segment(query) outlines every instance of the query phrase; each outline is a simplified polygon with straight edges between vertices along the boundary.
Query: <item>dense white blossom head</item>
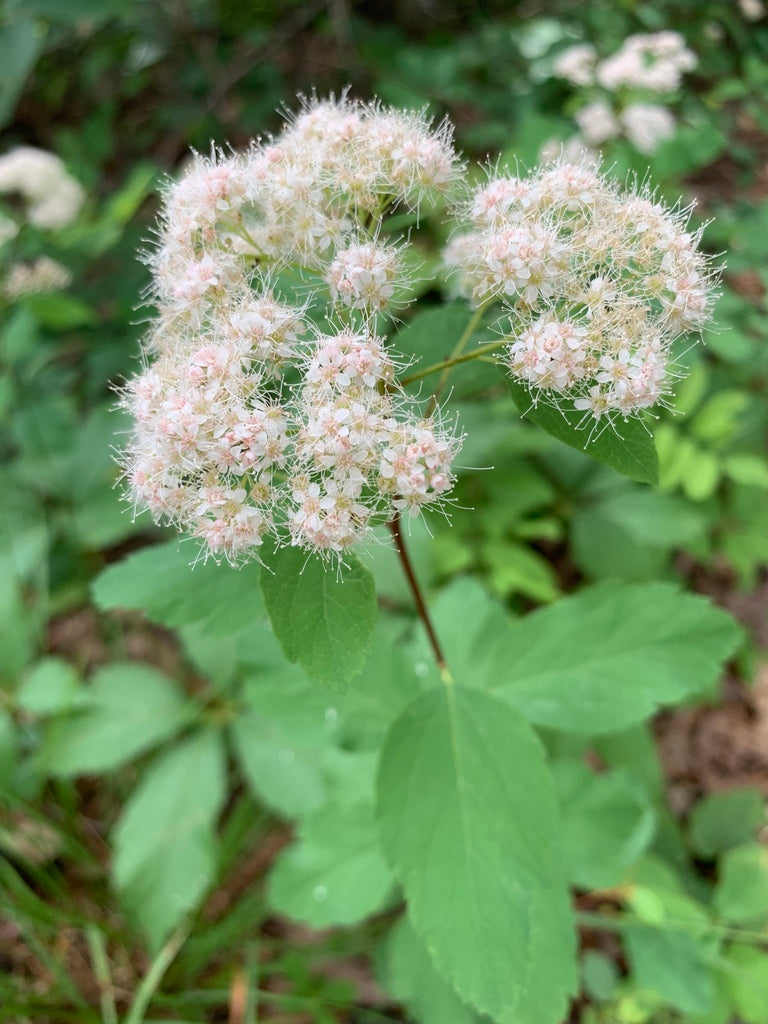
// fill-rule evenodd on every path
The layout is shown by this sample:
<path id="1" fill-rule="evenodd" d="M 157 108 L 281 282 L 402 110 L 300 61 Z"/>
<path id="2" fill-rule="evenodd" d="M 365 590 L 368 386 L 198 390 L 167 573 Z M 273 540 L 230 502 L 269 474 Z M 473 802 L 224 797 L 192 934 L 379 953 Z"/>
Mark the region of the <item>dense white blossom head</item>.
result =
<path id="1" fill-rule="evenodd" d="M 265 536 L 334 558 L 369 536 L 374 525 L 392 518 L 401 508 L 413 513 L 443 500 L 453 484 L 450 461 L 460 446 L 454 432 L 423 412 L 397 385 L 398 363 L 374 326 L 383 322 L 403 284 L 403 251 L 410 242 L 393 240 L 381 227 L 388 212 L 398 208 L 420 211 L 453 189 L 460 167 L 447 122 L 434 126 L 422 111 L 401 111 L 342 98 L 323 101 L 309 99 L 278 136 L 254 145 L 244 154 L 195 155 L 179 180 L 166 186 L 156 245 L 147 258 L 153 274 L 152 298 L 159 312 L 148 333 L 146 350 L 156 360 L 124 388 L 123 402 L 135 420 L 134 432 L 123 458 L 133 503 L 205 542 L 205 553 L 234 562 L 256 556 Z M 303 281 L 301 303 L 280 296 L 280 275 L 288 268 Z"/>
<path id="2" fill-rule="evenodd" d="M 528 385 L 532 402 L 547 401 L 557 405 L 566 398 L 593 418 L 630 415 L 655 404 L 668 393 L 673 374 L 671 347 L 680 335 L 701 330 L 709 318 L 713 297 L 713 274 L 706 257 L 697 251 L 698 235 L 688 230 L 688 211 L 669 210 L 646 191 L 623 190 L 591 164 L 572 164 L 561 159 L 539 168 L 527 178 L 497 175 L 480 187 L 464 208 L 468 229 L 452 238 L 444 257 L 455 276 L 459 292 L 479 307 L 499 303 L 508 310 L 497 326 L 510 341 L 503 359 L 513 376 Z"/>

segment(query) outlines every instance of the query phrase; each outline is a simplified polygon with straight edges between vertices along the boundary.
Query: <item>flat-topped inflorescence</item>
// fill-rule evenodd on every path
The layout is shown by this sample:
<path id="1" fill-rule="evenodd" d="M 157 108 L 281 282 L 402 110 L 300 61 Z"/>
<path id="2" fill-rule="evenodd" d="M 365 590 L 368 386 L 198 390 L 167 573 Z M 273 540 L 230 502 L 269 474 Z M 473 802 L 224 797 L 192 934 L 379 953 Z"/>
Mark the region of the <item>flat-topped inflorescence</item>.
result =
<path id="1" fill-rule="evenodd" d="M 253 145 L 246 154 L 196 156 L 181 181 L 167 187 L 156 247 L 149 255 L 157 315 L 147 334 L 147 369 L 125 387 L 123 401 L 136 423 L 123 460 L 133 503 L 205 542 L 205 553 L 234 562 L 256 556 L 266 537 L 334 558 L 368 537 L 374 525 L 444 502 L 454 483 L 452 466 L 462 442 L 454 426 L 407 395 L 398 382 L 403 368 L 385 335 L 395 306 L 406 301 L 407 238 L 393 238 L 385 227 L 389 211 L 418 212 L 458 189 L 461 165 L 453 149 L 449 125 L 433 126 L 422 114 L 341 100 L 308 102 L 277 137 Z M 668 210 L 644 189 L 625 191 L 590 164 L 558 160 L 545 164 L 528 177 L 497 173 L 453 208 L 462 227 L 444 252 L 460 293 L 497 325 L 508 371 L 530 389 L 531 402 L 572 403 L 595 421 L 633 415 L 662 399 L 669 389 L 672 345 L 679 335 L 702 328 L 710 312 L 713 275 L 687 224 L 687 211 Z M 303 300 L 286 300 L 280 283 L 286 273 L 299 282 Z"/>
<path id="2" fill-rule="evenodd" d="M 458 291 L 477 306 L 499 302 L 506 311 L 497 326 L 509 342 L 504 359 L 511 374 L 529 386 L 532 403 L 572 399 L 576 407 L 598 419 L 606 414 L 625 417 L 658 403 L 669 392 L 673 343 L 683 334 L 700 330 L 709 319 L 713 297 L 713 274 L 706 256 L 698 251 L 699 233 L 688 230 L 689 211 L 666 208 L 644 189 L 625 191 L 590 165 L 558 161 L 542 166 L 528 177 L 495 175 L 477 190 L 461 210 L 468 229 L 455 236 L 446 249 L 445 260 L 455 274 Z"/>
<path id="3" fill-rule="evenodd" d="M 148 333 L 146 349 L 156 360 L 125 388 L 123 401 L 136 423 L 123 460 L 133 502 L 161 521 L 171 522 L 205 542 L 205 553 L 235 562 L 256 555 L 266 536 L 335 557 L 368 536 L 373 525 L 391 519 L 401 508 L 414 515 L 445 497 L 454 482 L 450 464 L 460 445 L 453 432 L 428 416 L 397 386 L 397 364 L 377 330 L 405 293 L 404 240 L 381 236 L 382 218 L 393 209 L 421 212 L 452 191 L 461 168 L 446 121 L 435 128 L 425 115 L 342 99 L 306 102 L 278 136 L 255 144 L 244 154 L 195 156 L 182 179 L 167 186 L 156 246 L 148 255 L 158 315 Z M 306 276 L 307 304 L 286 303 L 279 295 L 279 274 L 290 266 Z M 318 327 L 318 307 L 330 327 Z M 309 305 L 316 307 L 314 324 L 309 318 Z"/>

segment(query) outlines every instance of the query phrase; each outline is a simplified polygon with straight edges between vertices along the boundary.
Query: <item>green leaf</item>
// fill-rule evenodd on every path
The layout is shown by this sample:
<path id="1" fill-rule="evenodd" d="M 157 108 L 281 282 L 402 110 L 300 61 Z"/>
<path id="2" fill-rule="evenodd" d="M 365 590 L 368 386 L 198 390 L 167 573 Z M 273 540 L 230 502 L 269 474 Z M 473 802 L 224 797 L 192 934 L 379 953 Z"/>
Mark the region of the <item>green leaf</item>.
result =
<path id="1" fill-rule="evenodd" d="M 647 849 L 654 835 L 655 816 L 648 800 L 639 788 L 623 772 L 594 773 L 583 761 L 570 759 L 556 762 L 553 767 L 562 814 L 562 843 L 570 882 L 586 889 L 608 888 L 621 883 L 626 868 L 637 860 Z"/>
<path id="2" fill-rule="evenodd" d="M 193 547 L 182 549 L 177 540 L 145 548 L 106 568 L 92 585 L 95 604 L 102 610 L 121 609 L 143 610 L 149 619 L 171 627 L 202 621 L 208 631 L 223 634 L 235 632 L 258 619 L 264 612 L 258 583 L 260 567 L 252 562 L 237 569 L 210 561 L 190 567 L 195 551 Z"/>
<path id="3" fill-rule="evenodd" d="M 379 630 L 374 633 L 371 651 L 362 671 L 351 688 L 339 697 L 335 709 L 340 716 L 340 744 L 355 749 L 379 749 L 388 725 L 422 689 L 421 680 L 401 649 Z"/>
<path id="4" fill-rule="evenodd" d="M 392 875 L 380 851 L 372 804 L 364 802 L 350 803 L 330 803 L 300 823 L 296 842 L 281 854 L 269 877 L 268 896 L 272 909 L 317 928 L 354 924 L 381 909 L 393 885 Z"/>
<path id="5" fill-rule="evenodd" d="M 765 810 L 764 801 L 759 791 L 751 788 L 742 788 L 710 795 L 701 800 L 693 809 L 689 821 L 689 841 L 694 853 L 703 858 L 710 858 L 732 847 L 741 845 L 753 839 L 757 830 L 765 821 Z"/>
<path id="6" fill-rule="evenodd" d="M 768 921 L 768 850 L 762 845 L 752 843 L 732 848 L 725 852 L 720 859 L 720 876 L 713 898 L 714 909 L 726 922 L 757 927 Z"/>
<path id="7" fill-rule="evenodd" d="M 424 310 L 415 314 L 405 327 L 391 339 L 395 350 L 413 361 L 405 376 L 445 361 L 450 357 L 472 319 L 473 312 L 464 302 Z M 455 399 L 478 393 L 499 383 L 500 378 L 498 369 L 494 362 L 475 360 L 452 369 L 450 377 L 451 397 Z M 441 378 L 441 372 L 413 382 L 406 389 L 415 394 L 429 394 L 434 390 Z M 468 354 L 481 341 L 494 340 L 478 328 L 468 340 L 463 349 Z"/>
<path id="8" fill-rule="evenodd" d="M 36 663 L 22 682 L 17 697 L 18 706 L 29 713 L 43 715 L 67 710 L 82 702 L 84 695 L 84 688 L 78 672 L 69 662 L 57 657 L 47 657 Z"/>
<path id="9" fill-rule="evenodd" d="M 212 731 L 198 733 L 155 760 L 127 802 L 113 835 L 113 873 L 126 906 L 138 918 L 156 948 L 187 912 L 195 908 L 214 878 L 217 858 L 213 824 L 226 794 L 224 752 L 219 734 Z"/>
<path id="10" fill-rule="evenodd" d="M 706 689 L 716 677 L 724 660 L 736 650 L 741 631 L 731 617 L 702 597 L 681 593 L 670 583 L 643 583 L 627 585 L 602 584 L 532 613 L 478 646 L 479 682 L 508 701 L 533 722 L 558 729 L 594 734 L 615 731 L 643 720 L 660 707 L 674 704 Z"/>
<path id="11" fill-rule="evenodd" d="M 310 689 L 305 677 L 295 669 L 289 672 L 273 673 L 263 679 L 253 679 L 248 682 L 248 706 L 239 713 L 232 725 L 232 736 L 236 752 L 246 779 L 257 796 L 275 810 L 288 817 L 305 814 L 319 806 L 326 796 L 326 787 L 320 762 L 320 751 L 324 742 L 328 743 L 329 727 L 336 720 L 326 716 L 327 697 L 315 688 Z"/>
<path id="12" fill-rule="evenodd" d="M 583 986 L 586 992 L 596 1000 L 608 1000 L 614 992 L 619 982 L 619 972 L 614 960 L 605 954 L 593 949 L 586 949 L 581 958 L 581 971 Z"/>
<path id="13" fill-rule="evenodd" d="M 39 23 L 31 19 L 21 19 L 3 25 L 0 35 L 0 126 L 4 126 L 10 119 L 27 77 L 32 70 L 43 47 L 45 38 L 45 28 Z"/>
<path id="14" fill-rule="evenodd" d="M 499 633 L 506 634 L 510 627 L 510 619 L 505 609 L 491 598 L 476 580 L 460 577 L 442 590 L 431 604 L 430 612 L 453 676 L 462 684 L 470 685 L 491 666 L 486 656 L 493 648 Z M 418 650 L 423 658 L 418 669 L 426 675 L 433 668 L 434 660 L 426 636 L 422 630 Z"/>
<path id="15" fill-rule="evenodd" d="M 118 191 L 111 196 L 106 207 L 105 213 L 108 220 L 122 226 L 128 223 L 139 208 L 144 200 L 157 184 L 159 173 L 157 166 L 146 163 L 139 163 L 132 168 L 127 178 Z"/>
<path id="16" fill-rule="evenodd" d="M 598 424 L 594 432 L 592 420 L 586 421 L 583 412 L 574 409 L 571 401 L 561 400 L 558 409 L 540 403 L 533 407 L 530 393 L 526 386 L 516 381 L 508 381 L 512 396 L 521 414 L 559 440 L 616 470 L 623 475 L 640 482 L 658 483 L 658 459 L 652 435 L 639 418 L 616 422 L 613 426 Z"/>
<path id="17" fill-rule="evenodd" d="M 560 593 L 557 577 L 550 563 L 534 550 L 524 545 L 508 541 L 493 541 L 483 545 L 482 551 L 483 557 L 489 568 L 489 581 L 493 589 L 501 596 L 519 593 L 538 602 L 546 603 L 556 600 Z"/>
<path id="18" fill-rule="evenodd" d="M 116 544 L 131 535 L 141 532 L 144 526 L 139 519 L 134 519 L 112 486 L 105 486 L 100 490 L 86 496 L 73 510 L 72 517 L 68 525 L 68 530 L 84 551 L 100 550 L 106 547 Z"/>
<path id="19" fill-rule="evenodd" d="M 612 487 L 577 511 L 571 522 L 571 540 L 575 562 L 593 577 L 632 580 L 650 579 L 658 576 L 671 549 L 694 542 L 702 536 L 705 526 L 704 516 L 684 499 L 615 479 L 621 485 Z"/>
<path id="20" fill-rule="evenodd" d="M 723 963 L 723 980 L 734 1009 L 744 1024 L 768 1024 L 768 953 L 749 945 L 733 944 L 725 955 Z"/>
<path id="21" fill-rule="evenodd" d="M 64 776 L 107 771 L 120 765 L 171 736 L 189 722 L 194 713 L 194 708 L 167 677 L 151 667 L 139 664 L 119 664 L 115 663 L 98 670 L 79 702 L 84 708 L 50 721 L 40 757 L 46 767 L 55 774 Z"/>
<path id="22" fill-rule="evenodd" d="M 51 293 L 34 296 L 28 299 L 27 303 L 37 319 L 43 326 L 55 331 L 63 331 L 95 323 L 98 318 L 94 309 L 82 300 L 74 296 L 64 293 Z"/>
<path id="23" fill-rule="evenodd" d="M 758 487 L 762 489 L 768 489 L 768 462 L 761 456 L 748 453 L 739 453 L 728 456 L 723 462 L 723 470 L 732 480 L 741 485 Z"/>
<path id="24" fill-rule="evenodd" d="M 562 1016 L 575 982 L 574 935 L 558 847 L 559 825 L 552 780 L 545 765 L 542 748 L 529 726 L 510 707 L 482 692 L 451 686 L 435 689 L 416 699 L 391 727 L 382 752 L 378 784 L 379 815 L 383 848 L 404 888 L 412 922 L 426 944 L 437 970 L 453 984 L 461 998 L 505 1024 L 555 1024 Z"/>
<path id="25" fill-rule="evenodd" d="M 0 678 L 14 679 L 33 658 L 40 627 L 39 617 L 27 603 L 19 582 L 12 576 L 0 577 Z"/>
<path id="26" fill-rule="evenodd" d="M 310 678 L 330 687 L 343 687 L 362 670 L 371 643 L 377 612 L 374 584 L 371 574 L 352 556 L 345 556 L 345 564 L 339 572 L 319 559 L 291 546 L 275 550 L 262 576 L 262 591 L 273 629 L 290 661 L 299 663 Z"/>
<path id="27" fill-rule="evenodd" d="M 613 490 L 583 513 L 586 518 L 596 518 L 601 529 L 606 523 L 622 528 L 634 543 L 669 548 L 694 541 L 702 534 L 705 524 L 701 513 L 684 500 L 674 496 L 647 489 L 624 484 L 621 491 Z"/>
<path id="28" fill-rule="evenodd" d="M 387 937 L 381 960 L 381 980 L 387 992 L 406 1006 L 413 1018 L 421 1024 L 474 1024 L 478 1019 L 477 1015 L 461 1001 L 456 993 L 435 969 L 424 943 L 404 915 L 390 932 Z"/>
<path id="29" fill-rule="evenodd" d="M 665 924 L 659 928 L 642 925 L 629 926 L 625 934 L 625 942 L 635 984 L 639 987 L 649 989 L 684 1013 L 705 1013 L 712 1007 L 715 997 L 711 966 L 713 952 L 712 941 Z"/>

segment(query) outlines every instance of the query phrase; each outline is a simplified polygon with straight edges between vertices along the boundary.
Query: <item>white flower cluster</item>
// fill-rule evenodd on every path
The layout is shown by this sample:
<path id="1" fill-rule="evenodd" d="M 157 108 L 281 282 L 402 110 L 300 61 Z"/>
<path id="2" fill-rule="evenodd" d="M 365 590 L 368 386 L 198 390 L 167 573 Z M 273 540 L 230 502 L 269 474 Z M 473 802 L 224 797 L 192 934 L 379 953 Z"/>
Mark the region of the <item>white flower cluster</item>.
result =
<path id="1" fill-rule="evenodd" d="M 667 30 L 649 34 L 634 35 L 627 38 L 617 52 L 596 66 L 596 81 L 611 92 L 626 87 L 660 93 L 673 92 L 680 86 L 683 74 L 696 67 L 697 61 L 695 54 L 687 47 L 682 36 L 675 32 Z"/>
<path id="2" fill-rule="evenodd" d="M 577 44 L 561 52 L 553 64 L 553 73 L 577 86 L 588 86 L 597 83 L 607 90 L 614 92 L 623 87 L 656 92 L 671 92 L 679 87 L 683 74 L 696 67 L 697 59 L 680 34 L 669 30 L 654 33 L 633 35 L 627 38 L 615 53 L 600 62 L 596 48 L 589 44 Z"/>
<path id="3" fill-rule="evenodd" d="M 741 13 L 745 20 L 752 22 L 762 19 L 766 12 L 765 7 L 761 0 L 739 0 L 739 6 Z"/>
<path id="4" fill-rule="evenodd" d="M 24 199 L 26 204 L 25 217 L 28 222 L 41 229 L 57 229 L 65 227 L 76 218 L 84 202 L 85 194 L 80 184 L 68 173 L 64 164 L 59 157 L 52 153 L 31 147 L 18 147 L 0 157 L 0 193 L 19 193 Z"/>
<path id="5" fill-rule="evenodd" d="M 578 87 L 591 87 L 593 97 L 576 112 L 575 119 L 587 144 L 595 147 L 622 135 L 641 153 L 650 154 L 675 133 L 676 122 L 668 107 L 648 100 L 657 94 L 673 92 L 679 87 L 683 74 L 697 66 L 696 56 L 688 49 L 682 36 L 672 31 L 662 31 L 657 33 L 629 36 L 617 52 L 605 60 L 599 61 L 597 51 L 590 44 L 578 44 L 562 52 L 555 61 L 553 72 Z"/>
<path id="6" fill-rule="evenodd" d="M 156 250 L 150 256 L 158 314 L 146 343 L 155 360 L 125 388 L 124 403 L 136 422 L 123 462 L 135 505 L 205 541 L 206 552 L 234 563 L 255 555 L 266 536 L 336 557 L 369 535 L 372 526 L 404 510 L 414 515 L 444 497 L 455 482 L 450 468 L 461 442 L 433 416 L 427 419 L 399 388 L 393 359 L 377 332 L 377 318 L 390 307 L 403 278 L 401 245 L 383 239 L 382 218 L 391 208 L 421 209 L 454 186 L 459 167 L 447 124 L 434 128 L 423 115 L 342 100 L 310 103 L 288 122 L 283 132 L 241 155 L 196 157 L 186 175 L 167 190 Z M 291 265 L 304 275 L 310 300 L 302 307 L 281 301 L 277 293 L 280 272 Z"/>
<path id="7" fill-rule="evenodd" d="M 553 72 L 556 77 L 562 78 L 577 86 L 587 86 L 594 83 L 598 57 L 595 47 L 587 43 L 573 45 L 562 52 L 556 57 L 553 67 Z"/>
<path id="8" fill-rule="evenodd" d="M 599 146 L 611 139 L 624 135 L 639 152 L 652 155 L 662 142 L 674 135 L 676 128 L 676 121 L 669 109 L 659 104 L 640 102 L 632 102 L 620 110 L 615 110 L 612 104 L 604 99 L 597 99 L 580 108 L 574 116 L 585 141 L 590 147 Z"/>
<path id="9" fill-rule="evenodd" d="M 667 209 L 645 192 L 625 192 L 590 165 L 559 161 L 546 165 L 527 178 L 497 176 L 479 188 L 465 208 L 471 227 L 450 241 L 445 259 L 457 275 L 461 293 L 479 306 L 502 300 L 507 311 L 497 326 L 509 341 L 504 360 L 512 375 L 529 386 L 531 402 L 573 400 L 576 408 L 595 418 L 630 415 L 657 403 L 669 391 L 671 347 L 680 335 L 700 329 L 708 320 L 712 298 L 712 275 L 705 256 L 697 251 L 698 233 L 687 230 L 688 212 Z"/>
<path id="10" fill-rule="evenodd" d="M 12 264 L 2 282 L 2 292 L 8 301 L 15 301 L 26 296 L 38 294 L 46 294 L 66 288 L 71 282 L 72 276 L 69 270 L 56 260 L 46 256 L 41 256 L 31 262 L 20 262 Z"/>

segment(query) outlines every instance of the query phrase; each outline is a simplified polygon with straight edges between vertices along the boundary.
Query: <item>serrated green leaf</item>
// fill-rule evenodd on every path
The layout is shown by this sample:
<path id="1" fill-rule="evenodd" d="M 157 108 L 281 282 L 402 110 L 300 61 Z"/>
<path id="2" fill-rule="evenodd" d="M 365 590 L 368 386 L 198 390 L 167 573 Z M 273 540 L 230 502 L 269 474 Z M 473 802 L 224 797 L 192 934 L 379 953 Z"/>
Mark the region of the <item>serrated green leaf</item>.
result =
<path id="1" fill-rule="evenodd" d="M 209 730 L 191 737 L 154 761 L 127 802 L 113 835 L 113 874 L 126 906 L 137 918 L 156 947 L 183 916 L 197 905 L 214 878 L 217 858 L 213 825 L 226 793 L 224 752 L 219 734 Z"/>
<path id="2" fill-rule="evenodd" d="M 173 627 L 193 622 L 202 622 L 208 631 L 223 634 L 235 632 L 259 619 L 263 615 L 258 564 L 251 562 L 236 570 L 225 564 L 218 565 L 211 560 L 191 566 L 195 553 L 194 547 L 182 547 L 176 539 L 168 542 L 143 549 L 108 567 L 98 576 L 93 585 L 93 599 L 100 609 L 139 609 L 154 621 Z"/>
<path id="3" fill-rule="evenodd" d="M 519 382 L 507 381 L 514 401 L 522 415 L 561 441 L 634 480 L 646 483 L 658 483 L 658 458 L 652 435 L 640 419 L 619 420 L 612 426 L 598 424 L 594 432 L 592 421 L 586 422 L 583 412 L 574 409 L 571 401 L 561 399 L 558 410 L 542 403 L 533 406 L 529 390 Z"/>
<path id="4" fill-rule="evenodd" d="M 299 663 L 310 678 L 329 687 L 343 687 L 362 670 L 371 643 L 377 612 L 374 584 L 371 574 L 352 556 L 347 556 L 340 573 L 317 558 L 291 546 L 274 551 L 261 578 L 265 603 L 274 631 L 290 661 Z"/>
<path id="5" fill-rule="evenodd" d="M 674 704 L 707 688 L 740 641 L 740 629 L 731 617 L 702 597 L 682 593 L 669 583 L 645 583 L 626 585 L 602 584 L 518 620 L 510 629 L 483 643 L 480 683 L 508 701 L 533 722 L 558 729 L 595 734 L 616 731 L 645 719 L 659 707 Z"/>
<path id="6" fill-rule="evenodd" d="M 711 794 L 696 804 L 691 813 L 688 824 L 689 841 L 694 853 L 701 857 L 710 858 L 732 847 L 741 845 L 754 838 L 756 831 L 766 820 L 765 802 L 759 791 L 751 788 L 739 788 L 731 791 Z"/>
<path id="7" fill-rule="evenodd" d="M 347 803 L 328 804 L 304 820 L 299 827 L 296 842 L 282 853 L 270 874 L 268 882 L 268 897 L 272 909 L 317 928 L 355 924 L 381 908 L 393 885 L 392 875 L 381 854 L 372 804 L 367 802 Z"/>
<path id="8" fill-rule="evenodd" d="M 481 692 L 451 685 L 430 691 L 413 702 L 391 727 L 383 748 L 378 783 L 378 807 L 383 848 L 405 890 L 411 920 L 427 946 L 437 969 L 467 1002 L 505 1024 L 553 1024 L 562 1017 L 575 982 L 574 942 L 569 904 L 557 845 L 559 829 L 553 786 L 539 742 L 526 722 L 505 704 Z"/>
<path id="9" fill-rule="evenodd" d="M 42 762 L 53 774 L 66 776 L 107 771 L 150 749 L 182 728 L 194 714 L 194 707 L 165 675 L 147 665 L 113 663 L 97 671 L 80 701 L 83 708 L 50 721 L 40 757 Z"/>
<path id="10" fill-rule="evenodd" d="M 387 992 L 407 1007 L 419 1024 L 474 1024 L 478 1019 L 477 1015 L 462 1002 L 447 981 L 437 972 L 419 935 L 404 915 L 388 935 L 380 962 L 382 982 Z"/>

